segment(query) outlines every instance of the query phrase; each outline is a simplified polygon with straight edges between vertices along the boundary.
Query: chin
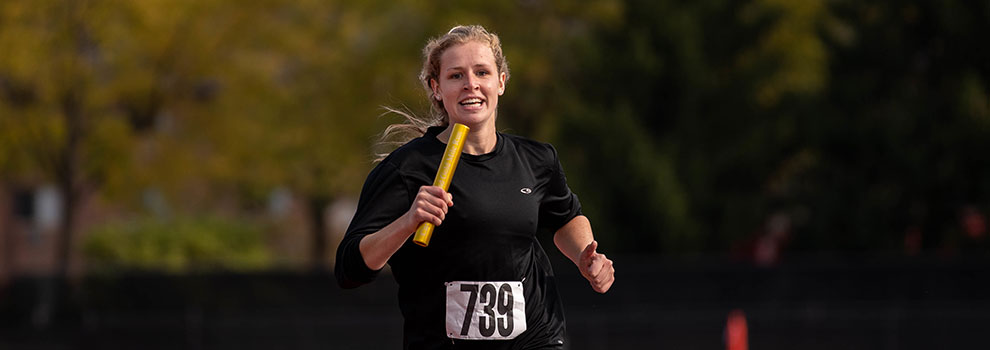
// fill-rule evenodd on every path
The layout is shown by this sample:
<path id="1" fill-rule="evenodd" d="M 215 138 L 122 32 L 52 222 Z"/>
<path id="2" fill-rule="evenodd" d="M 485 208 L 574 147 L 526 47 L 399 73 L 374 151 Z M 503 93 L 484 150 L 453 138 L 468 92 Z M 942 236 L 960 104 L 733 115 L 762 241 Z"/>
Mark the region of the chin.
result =
<path id="1" fill-rule="evenodd" d="M 493 113 L 487 116 L 483 116 L 479 114 L 480 115 L 455 116 L 451 116 L 450 121 L 453 123 L 457 123 L 464 124 L 470 126 L 483 124 L 490 121 L 494 119 Z"/>

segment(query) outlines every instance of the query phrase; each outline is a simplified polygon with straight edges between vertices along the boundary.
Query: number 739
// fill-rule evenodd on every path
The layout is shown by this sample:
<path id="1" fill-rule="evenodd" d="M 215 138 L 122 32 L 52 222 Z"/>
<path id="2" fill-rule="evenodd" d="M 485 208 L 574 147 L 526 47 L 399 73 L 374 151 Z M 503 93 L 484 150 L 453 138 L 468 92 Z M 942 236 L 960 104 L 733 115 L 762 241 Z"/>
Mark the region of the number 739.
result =
<path id="1" fill-rule="evenodd" d="M 525 310 L 522 293 L 522 282 L 455 282 L 448 284 L 447 328 L 449 337 L 464 339 L 511 339 L 526 329 Z M 450 323 L 459 322 L 457 326 Z"/>

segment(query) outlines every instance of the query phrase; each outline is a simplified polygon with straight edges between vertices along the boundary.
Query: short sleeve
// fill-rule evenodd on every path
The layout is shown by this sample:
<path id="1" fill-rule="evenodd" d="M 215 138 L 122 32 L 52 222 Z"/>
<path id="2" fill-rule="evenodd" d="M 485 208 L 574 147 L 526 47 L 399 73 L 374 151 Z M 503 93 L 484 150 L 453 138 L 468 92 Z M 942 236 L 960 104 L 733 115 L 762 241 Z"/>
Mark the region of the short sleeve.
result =
<path id="1" fill-rule="evenodd" d="M 582 214 L 580 202 L 576 194 L 572 192 L 567 184 L 566 178 L 562 167 L 557 156 L 557 152 L 553 147 L 548 145 L 551 153 L 550 173 L 546 187 L 546 192 L 540 205 L 539 222 L 540 227 L 556 231 L 575 217 Z"/>
<path id="2" fill-rule="evenodd" d="M 377 275 L 380 270 L 372 270 L 367 267 L 359 248 L 360 241 L 365 236 L 380 230 L 401 216 L 411 206 L 409 192 L 396 166 L 386 160 L 379 164 L 369 175 L 363 187 L 355 214 L 337 250 L 335 268 L 335 275 L 339 285 L 343 288 L 354 288 L 372 281 Z"/>

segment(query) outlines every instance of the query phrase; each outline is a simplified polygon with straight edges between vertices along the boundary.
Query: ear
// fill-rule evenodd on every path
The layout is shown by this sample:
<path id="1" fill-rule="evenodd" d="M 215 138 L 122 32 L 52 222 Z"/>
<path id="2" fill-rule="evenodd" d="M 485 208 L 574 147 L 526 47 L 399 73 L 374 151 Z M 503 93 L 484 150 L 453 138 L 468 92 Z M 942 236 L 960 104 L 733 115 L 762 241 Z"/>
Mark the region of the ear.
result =
<path id="1" fill-rule="evenodd" d="M 431 77 L 430 81 L 430 85 L 434 95 L 431 97 L 439 101 L 441 100 L 441 94 L 439 89 L 439 85 L 437 81 Z"/>
<path id="2" fill-rule="evenodd" d="M 507 77 L 506 73 L 502 72 L 499 76 L 499 81 L 498 94 L 499 96 L 503 95 L 505 90 L 507 81 Z"/>

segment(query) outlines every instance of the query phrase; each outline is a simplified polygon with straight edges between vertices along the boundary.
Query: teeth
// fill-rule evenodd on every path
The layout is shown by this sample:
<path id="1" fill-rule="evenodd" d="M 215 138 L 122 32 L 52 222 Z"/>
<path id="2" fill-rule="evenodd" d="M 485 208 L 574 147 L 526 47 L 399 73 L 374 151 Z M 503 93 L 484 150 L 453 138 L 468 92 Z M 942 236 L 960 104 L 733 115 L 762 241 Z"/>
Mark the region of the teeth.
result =
<path id="1" fill-rule="evenodd" d="M 460 102 L 460 104 L 464 105 L 471 104 L 479 104 L 482 102 L 481 99 L 477 98 L 470 98 L 472 99 L 467 99 L 465 100 Z"/>

